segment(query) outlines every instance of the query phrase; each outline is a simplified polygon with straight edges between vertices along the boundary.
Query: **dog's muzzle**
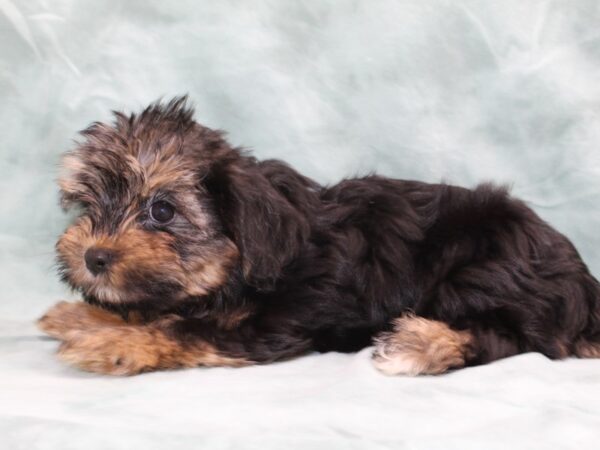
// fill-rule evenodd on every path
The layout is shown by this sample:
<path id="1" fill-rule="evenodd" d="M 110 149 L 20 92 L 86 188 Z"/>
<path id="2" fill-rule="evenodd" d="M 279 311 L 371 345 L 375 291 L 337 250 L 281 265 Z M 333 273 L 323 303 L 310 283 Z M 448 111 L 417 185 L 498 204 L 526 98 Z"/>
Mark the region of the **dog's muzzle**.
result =
<path id="1" fill-rule="evenodd" d="M 115 256 L 114 252 L 110 250 L 105 248 L 91 247 L 86 252 L 84 257 L 87 269 L 93 274 L 96 275 L 103 273 L 107 271 L 114 260 Z"/>

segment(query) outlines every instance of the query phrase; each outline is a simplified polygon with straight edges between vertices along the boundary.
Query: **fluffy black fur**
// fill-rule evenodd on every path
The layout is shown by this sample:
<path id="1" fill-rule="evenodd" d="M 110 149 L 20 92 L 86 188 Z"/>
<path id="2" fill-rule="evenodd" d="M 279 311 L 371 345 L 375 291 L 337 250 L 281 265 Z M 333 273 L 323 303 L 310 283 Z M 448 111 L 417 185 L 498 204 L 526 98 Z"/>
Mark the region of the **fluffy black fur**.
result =
<path id="1" fill-rule="evenodd" d="M 251 258 L 261 263 L 258 279 L 243 280 L 234 278 L 234 298 L 229 298 L 226 290 L 215 293 L 220 302 L 238 302 L 241 296 L 256 307 L 256 317 L 242 327 L 247 334 L 242 340 L 245 350 L 227 347 L 227 339 L 217 340 L 226 351 L 251 353 L 254 360 L 268 361 L 287 356 L 289 351 L 355 351 L 371 344 L 373 336 L 390 328 L 391 320 L 407 312 L 448 323 L 452 328 L 470 330 L 477 338 L 478 350 L 469 363 L 476 364 L 532 350 L 556 359 L 576 352 L 574 344 L 583 337 L 589 341 L 600 341 L 599 301 L 600 287 L 568 240 L 544 222 L 523 203 L 510 197 L 505 189 L 486 184 L 470 190 L 452 186 L 386 179 L 374 176 L 344 181 L 333 187 L 318 187 L 279 162 L 266 162 L 253 165 L 256 177 L 270 180 L 270 187 L 256 192 L 226 177 L 218 178 L 236 201 L 253 209 L 244 216 L 253 218 L 256 227 L 246 222 L 242 231 L 234 228 L 231 232 L 236 242 L 252 241 Z M 223 224 L 242 214 L 226 201 L 221 201 Z M 255 346 L 258 337 L 253 330 L 271 330 L 272 334 L 259 352 Z M 253 195 L 261 201 L 273 198 L 269 209 L 261 213 L 254 205 Z M 204 324 L 199 322 L 197 328 L 188 323 L 181 332 L 203 335 Z M 285 223 L 277 224 L 277 231 L 268 230 L 272 214 Z M 269 259 L 259 260 L 266 253 Z"/>
<path id="2" fill-rule="evenodd" d="M 161 140 L 176 136 L 184 158 L 194 154 L 198 200 L 213 216 L 214 232 L 225 236 L 237 246 L 240 255 L 223 284 L 206 295 L 171 301 L 170 291 L 114 306 L 86 294 L 87 301 L 122 310 L 144 310 L 148 317 L 174 315 L 180 319 L 169 323 L 169 334 L 184 343 L 209 342 L 221 353 L 261 363 L 293 357 L 311 351 L 355 351 L 370 345 L 379 333 L 391 330 L 393 320 L 408 312 L 448 324 L 454 330 L 469 330 L 476 340 L 465 364 L 479 364 L 522 352 L 535 351 L 556 359 L 579 353 L 581 346 L 600 342 L 600 285 L 589 272 L 573 245 L 520 201 L 511 197 L 504 188 L 484 184 L 472 189 L 371 176 L 345 180 L 333 186 L 322 186 L 278 160 L 259 161 L 226 143 L 221 134 L 192 122 L 192 111 L 179 99 L 167 105 L 154 104 L 140 116 L 120 116 L 115 133 L 132 136 L 142 129 L 162 129 Z M 119 219 L 109 211 L 121 211 L 117 203 L 133 185 L 119 174 L 128 173 L 115 161 L 105 175 L 115 180 L 100 188 L 95 202 L 110 201 L 101 214 L 104 223 Z M 178 238 L 175 250 L 184 258 L 191 247 L 205 244 Z M 234 327 L 220 326 L 219 316 L 245 312 Z M 100 139 L 107 127 L 92 128 L 85 133 Z M 64 192 L 66 201 L 78 201 L 79 192 Z M 183 231 L 160 230 L 184 237 Z"/>

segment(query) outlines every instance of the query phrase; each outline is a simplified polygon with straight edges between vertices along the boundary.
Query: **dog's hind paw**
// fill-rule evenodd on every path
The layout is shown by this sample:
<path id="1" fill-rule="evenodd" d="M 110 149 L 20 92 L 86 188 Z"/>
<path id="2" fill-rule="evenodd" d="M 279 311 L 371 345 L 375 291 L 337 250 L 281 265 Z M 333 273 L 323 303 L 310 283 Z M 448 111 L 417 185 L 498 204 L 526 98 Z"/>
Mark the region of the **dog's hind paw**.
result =
<path id="1" fill-rule="evenodd" d="M 376 346 L 373 355 L 373 364 L 381 372 L 388 375 L 431 375 L 440 374 L 465 365 L 465 360 L 470 351 L 471 335 L 468 331 L 459 331 L 453 330 L 445 323 L 412 315 L 407 315 L 397 319 L 394 324 L 394 331 L 381 334 L 375 341 Z"/>

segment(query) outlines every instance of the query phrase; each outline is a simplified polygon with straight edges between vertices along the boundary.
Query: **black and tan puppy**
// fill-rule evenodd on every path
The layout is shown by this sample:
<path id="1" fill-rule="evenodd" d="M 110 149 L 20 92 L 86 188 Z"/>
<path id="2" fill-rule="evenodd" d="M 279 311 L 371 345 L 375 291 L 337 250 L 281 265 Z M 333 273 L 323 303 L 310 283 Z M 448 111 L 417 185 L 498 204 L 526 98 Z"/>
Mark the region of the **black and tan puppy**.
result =
<path id="1" fill-rule="evenodd" d="M 483 363 L 522 352 L 537 351 L 551 358 L 600 357 L 600 285 L 590 274 L 572 244 L 521 202 L 510 197 L 505 190 L 484 184 L 473 190 L 372 176 L 345 180 L 332 187 L 322 186 L 277 160 L 259 161 L 224 141 L 223 134 L 195 123 L 183 97 L 166 104 L 156 103 L 137 115 L 117 114 L 114 125 L 95 123 L 83 132 L 84 141 L 64 158 L 60 186 L 64 208 L 77 207 L 82 213 L 56 244 L 62 278 L 82 294 L 84 302 L 56 304 L 38 323 L 45 332 L 63 341 L 58 354 L 65 361 L 86 370 L 110 374 L 133 374 L 153 370 L 200 366 L 238 366 L 282 360 L 315 351 L 355 351 L 375 343 L 374 365 L 387 374 L 438 374 L 454 368 Z"/>

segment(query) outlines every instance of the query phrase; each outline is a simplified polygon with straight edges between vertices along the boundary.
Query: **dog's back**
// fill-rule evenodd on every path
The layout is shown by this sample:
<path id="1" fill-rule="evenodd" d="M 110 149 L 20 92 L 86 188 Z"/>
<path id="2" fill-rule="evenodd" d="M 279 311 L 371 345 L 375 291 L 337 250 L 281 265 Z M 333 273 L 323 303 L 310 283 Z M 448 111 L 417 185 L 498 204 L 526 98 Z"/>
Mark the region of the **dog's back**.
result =
<path id="1" fill-rule="evenodd" d="M 332 187 L 321 189 L 319 207 L 311 212 L 317 218 L 310 245 L 284 272 L 282 287 L 289 279 L 294 288 L 284 296 L 295 305 L 293 314 L 307 314 L 306 320 L 315 330 L 316 347 L 322 350 L 352 350 L 367 343 L 366 329 L 375 333 L 388 329 L 393 320 L 410 311 L 419 316 L 448 324 L 453 329 L 470 330 L 476 343 L 468 362 L 473 364 L 485 362 L 524 351 L 539 351 L 556 359 L 572 354 L 583 356 L 595 354 L 598 348 L 600 285 L 590 273 L 572 244 L 561 234 L 549 226 L 522 202 L 511 197 L 505 188 L 484 184 L 472 190 L 448 185 L 395 180 L 371 176 L 346 180 Z M 307 296 L 301 286 L 309 282 L 311 295 Z"/>

